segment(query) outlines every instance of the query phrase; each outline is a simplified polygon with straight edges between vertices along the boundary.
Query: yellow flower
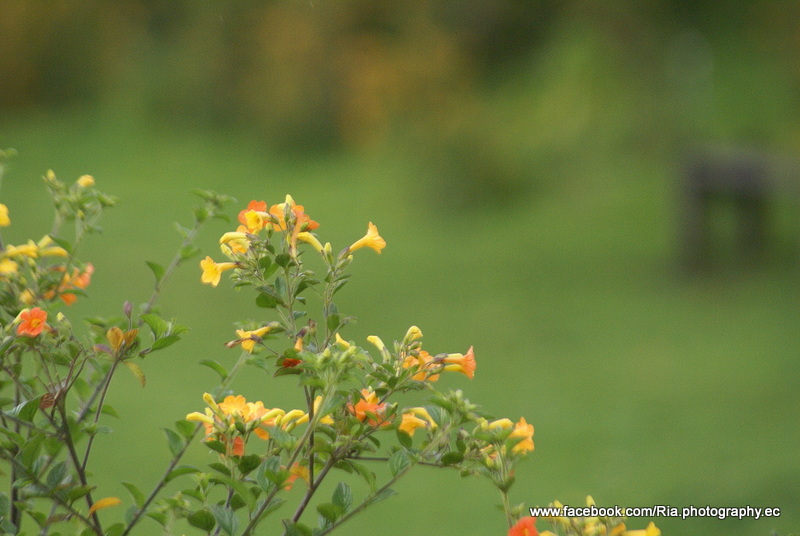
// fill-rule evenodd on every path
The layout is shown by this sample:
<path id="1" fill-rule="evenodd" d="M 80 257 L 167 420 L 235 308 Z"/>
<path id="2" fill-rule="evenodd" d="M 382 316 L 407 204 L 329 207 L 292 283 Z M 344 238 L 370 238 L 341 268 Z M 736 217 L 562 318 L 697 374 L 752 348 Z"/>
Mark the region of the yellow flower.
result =
<path id="1" fill-rule="evenodd" d="M 305 231 L 297 233 L 297 239 L 312 245 L 317 252 L 322 253 L 323 251 L 323 246 L 315 236 L 309 232 Z"/>
<path id="2" fill-rule="evenodd" d="M 245 225 L 249 232 L 254 234 L 257 233 L 263 229 L 265 225 L 265 219 L 272 219 L 269 213 L 253 210 L 248 210 L 244 215 Z"/>
<path id="3" fill-rule="evenodd" d="M 54 256 L 67 257 L 68 255 L 67 251 L 60 247 L 56 246 L 52 246 L 53 242 L 52 238 L 48 235 L 46 235 L 41 239 L 40 239 L 36 245 L 38 249 L 38 255 L 42 257 L 47 256 Z"/>
<path id="4" fill-rule="evenodd" d="M 199 263 L 203 271 L 201 278 L 202 283 L 210 284 L 215 287 L 219 284 L 222 272 L 237 267 L 236 263 L 230 262 L 216 263 L 209 255 Z"/>
<path id="5" fill-rule="evenodd" d="M 382 340 L 378 336 L 372 335 L 367 337 L 367 341 L 374 345 L 380 352 L 384 361 L 385 362 L 390 360 L 391 356 L 389 351 Z"/>
<path id="6" fill-rule="evenodd" d="M 512 453 L 526 453 L 534 450 L 534 443 L 532 438 L 534 434 L 534 429 L 533 425 L 527 423 L 524 417 L 521 417 L 519 422 L 514 425 L 515 427 L 511 434 L 509 435 L 509 439 L 521 438 L 521 440 L 512 447 Z"/>
<path id="7" fill-rule="evenodd" d="M 242 225 L 238 227 L 237 231 L 225 233 L 219 240 L 222 253 L 229 257 L 233 254 L 245 254 L 248 250 L 250 246 L 250 241 L 247 237 L 247 227 Z"/>
<path id="8" fill-rule="evenodd" d="M 240 338 L 242 349 L 246 350 L 247 352 L 252 353 L 257 340 L 255 337 L 260 338 L 269 333 L 273 326 L 271 325 L 267 325 L 255 330 L 249 331 L 239 329 L 235 331 Z"/>
<path id="9" fill-rule="evenodd" d="M 186 415 L 185 420 L 190 421 L 202 422 L 208 424 L 213 424 L 214 420 L 213 416 L 208 414 L 210 413 L 207 409 L 207 413 L 194 412 L 192 412 Z"/>
<path id="10" fill-rule="evenodd" d="M 340 335 L 338 332 L 335 335 L 335 342 L 340 349 L 343 350 L 347 350 L 351 346 L 349 342 L 345 341 Z"/>
<path id="11" fill-rule="evenodd" d="M 38 255 L 38 246 L 29 240 L 30 241 L 26 244 L 18 246 L 10 245 L 7 248 L 4 254 L 5 257 L 11 257 L 24 256 L 32 258 L 36 258 Z"/>
<path id="12" fill-rule="evenodd" d="M 368 230 L 365 236 L 355 242 L 349 247 L 349 251 L 354 251 L 363 247 L 368 247 L 380 254 L 382 249 L 386 246 L 386 242 L 379 234 L 377 227 L 370 221 L 368 225 Z"/>
<path id="13" fill-rule="evenodd" d="M 436 428 L 436 424 L 425 408 L 421 407 L 410 408 L 410 410 L 402 415 L 402 423 L 400 424 L 399 429 L 410 436 L 413 436 L 416 429 L 420 427 L 425 427 Z"/>
<path id="14" fill-rule="evenodd" d="M 79 187 L 83 188 L 87 188 L 95 185 L 95 180 L 93 176 L 89 175 L 83 175 L 77 179 L 76 183 Z"/>
<path id="15" fill-rule="evenodd" d="M 416 326 L 412 326 L 408 329 L 403 341 L 407 344 L 414 341 L 421 339 L 423 335 L 420 329 Z"/>
<path id="16" fill-rule="evenodd" d="M 0 227 L 5 227 L 10 225 L 10 221 L 8 207 L 4 204 L 0 203 Z"/>
<path id="17" fill-rule="evenodd" d="M 2 259 L 0 262 L 0 276 L 4 276 L 13 274 L 17 273 L 18 269 L 18 264 L 10 259 Z"/>

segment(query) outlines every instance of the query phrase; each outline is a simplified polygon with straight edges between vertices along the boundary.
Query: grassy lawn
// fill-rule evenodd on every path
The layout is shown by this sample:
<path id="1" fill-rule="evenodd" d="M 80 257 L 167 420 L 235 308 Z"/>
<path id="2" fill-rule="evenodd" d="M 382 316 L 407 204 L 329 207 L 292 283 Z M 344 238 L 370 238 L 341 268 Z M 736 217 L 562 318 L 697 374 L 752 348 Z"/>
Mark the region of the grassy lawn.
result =
<path id="1" fill-rule="evenodd" d="M 106 233 L 88 242 L 82 255 L 97 267 L 89 297 L 68 311 L 78 316 L 119 314 L 125 298 L 141 304 L 148 298 L 152 278 L 143 260 L 167 263 L 180 239 L 170 225 L 189 222 L 193 188 L 212 189 L 235 196 L 240 202 L 228 212 L 233 215 L 252 198 L 277 202 L 290 192 L 319 223 L 322 236 L 341 248 L 362 235 L 369 220 L 376 222 L 389 245 L 381 256 L 360 255 L 339 306 L 360 320 L 345 333 L 356 341 L 376 333 L 388 341 L 401 337 L 411 323 L 420 326 L 431 351 L 463 351 L 474 344 L 479 366 L 474 380 L 443 379 L 498 416 L 525 417 L 536 426 L 536 450 L 518 473 L 511 500 L 543 505 L 554 499 L 577 506 L 591 493 L 599 506 L 780 506 L 782 517 L 764 520 L 654 519 L 665 534 L 786 534 L 800 526 L 800 428 L 798 382 L 800 371 L 800 273 L 790 251 L 772 264 L 748 270 L 725 265 L 710 275 L 684 278 L 676 267 L 674 170 L 664 152 L 617 154 L 547 170 L 552 177 L 548 187 L 517 200 L 501 199 L 474 206 L 453 206 L 446 192 L 430 187 L 430 176 L 391 151 L 311 159 L 275 157 L 249 138 L 137 123 L 124 116 L 62 112 L 34 117 L 5 117 L 0 123 L 0 145 L 20 151 L 3 182 L 0 200 L 10 206 L 13 226 L 3 232 L 6 243 L 46 234 L 51 224 L 46 195 L 38 178 L 50 167 L 66 181 L 91 172 L 101 188 L 123 199 L 102 221 Z M 123 372 L 115 379 L 110 400 L 124 420 L 108 423 L 116 432 L 98 439 L 94 472 L 103 477 L 104 495 L 128 496 L 118 482 L 127 479 L 145 489 L 161 472 L 168 453 L 160 428 L 203 406 L 201 394 L 215 382 L 211 372 L 195 363 L 208 358 L 231 363 L 236 354 L 222 345 L 233 337 L 233 321 L 264 318 L 247 292 L 235 293 L 225 281 L 216 289 L 201 285 L 195 261 L 178 273 L 162 300 L 163 311 L 193 328 L 183 342 L 144 361 L 147 388 Z M 485 483 L 423 468 L 398 486 L 399 496 L 375 506 L 341 533 L 420 534 L 504 534 L 502 514 L 494 507 L 500 500 Z M 249 375 L 236 386 L 245 395 L 285 408 L 299 403 L 292 379 Z M 215 241 L 230 226 L 215 221 L 202 237 L 203 252 L 220 258 Z M 779 230 L 783 248 L 800 234 L 787 223 Z M 197 448 L 189 461 L 199 464 L 213 461 L 206 449 Z M 648 523 L 642 518 L 628 524 L 639 529 Z"/>

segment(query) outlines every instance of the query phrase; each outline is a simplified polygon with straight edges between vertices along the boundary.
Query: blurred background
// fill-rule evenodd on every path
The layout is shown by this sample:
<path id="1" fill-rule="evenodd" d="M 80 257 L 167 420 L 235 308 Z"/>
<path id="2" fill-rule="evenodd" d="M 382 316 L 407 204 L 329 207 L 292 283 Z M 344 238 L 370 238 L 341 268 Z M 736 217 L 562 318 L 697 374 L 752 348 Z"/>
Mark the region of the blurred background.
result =
<path id="1" fill-rule="evenodd" d="M 782 508 L 780 519 L 652 519 L 667 534 L 786 534 L 800 527 L 800 393 L 800 247 L 800 165 L 800 3 L 769 2 L 452 0 L 207 2 L 135 0 L 124 2 L 8 1 L 0 8 L 0 147 L 18 149 L 3 179 L 0 201 L 10 206 L 13 226 L 4 230 L 4 241 L 15 244 L 48 233 L 51 215 L 41 177 L 50 167 L 66 182 L 86 173 L 94 175 L 100 189 L 123 198 L 103 219 L 104 235 L 89 240 L 82 255 L 97 267 L 89 295 L 67 311 L 75 317 L 120 315 L 123 301 L 146 302 L 153 282 L 144 259 L 167 264 L 180 241 L 172 222 L 191 223 L 192 188 L 214 189 L 237 197 L 232 217 L 253 198 L 277 204 L 289 192 L 321 226 L 320 236 L 341 248 L 363 235 L 367 221 L 375 221 L 389 245 L 380 257 L 368 252 L 356 258 L 354 282 L 343 291 L 338 308 L 359 318 L 344 334 L 355 341 L 376 333 L 388 341 L 401 338 L 410 324 L 421 326 L 430 352 L 458 352 L 474 345 L 479 367 L 474 380 L 443 378 L 496 416 L 524 417 L 536 426 L 536 450 L 518 472 L 512 502 L 582 504 L 590 493 L 599 505 L 747 506 Z M 203 286 L 194 260 L 175 276 L 162 301 L 162 312 L 193 328 L 182 342 L 145 360 L 146 388 L 121 371 L 110 400 L 124 419 L 110 422 L 116 433 L 98 438 L 94 470 L 106 495 L 127 496 L 120 479 L 148 489 L 162 471 L 169 453 L 160 428 L 204 406 L 200 395 L 214 385 L 215 375 L 196 363 L 204 358 L 232 364 L 238 352 L 224 349 L 238 320 L 270 320 L 246 292 Z M 485 482 L 423 467 L 396 488 L 400 495 L 378 505 L 341 530 L 345 534 L 505 534 L 499 496 Z M 768 171 L 754 173 L 764 207 L 764 232 L 755 257 L 738 245 L 737 229 L 756 215 L 738 209 L 736 157 L 751 153 Z M 722 160 L 705 195 L 708 224 L 691 266 L 686 257 L 687 162 L 706 161 L 706 153 Z M 293 380 L 248 374 L 235 389 L 270 406 L 299 406 Z M 216 239 L 232 225 L 214 221 L 200 240 L 204 253 L 220 258 Z M 197 447 L 190 462 L 213 461 L 206 448 Z M 139 534 L 155 533 L 157 525 L 144 523 Z M 628 526 L 645 527 L 647 519 L 633 519 Z"/>

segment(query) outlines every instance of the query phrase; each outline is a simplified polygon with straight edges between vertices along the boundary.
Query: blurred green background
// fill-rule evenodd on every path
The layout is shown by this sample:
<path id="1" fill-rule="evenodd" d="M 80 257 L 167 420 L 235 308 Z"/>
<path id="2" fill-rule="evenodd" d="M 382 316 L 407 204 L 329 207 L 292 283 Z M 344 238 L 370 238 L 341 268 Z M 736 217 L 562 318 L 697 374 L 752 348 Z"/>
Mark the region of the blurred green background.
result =
<path id="1" fill-rule="evenodd" d="M 368 252 L 356 258 L 354 282 L 343 292 L 339 308 L 358 317 L 346 338 L 400 338 L 411 323 L 422 327 L 428 350 L 456 352 L 474 345 L 479 367 L 474 380 L 443 379 L 497 416 L 525 417 L 536 426 L 536 450 L 519 470 L 511 499 L 528 505 L 581 504 L 590 493 L 600 506 L 781 506 L 780 519 L 653 519 L 665 534 L 786 534 L 800 530 L 800 330 L 799 220 L 797 198 L 775 198 L 765 261 L 743 264 L 732 246 L 730 214 L 720 212 L 707 272 L 687 274 L 679 267 L 679 192 L 682 158 L 692 148 L 704 145 L 749 147 L 792 158 L 800 147 L 800 3 L 755 2 L 625 1 L 424 0 L 394 3 L 361 0 L 243 2 L 133 1 L 34 2 L 4 1 L 0 18 L 0 146 L 19 150 L 3 181 L 0 201 L 10 206 L 13 225 L 3 235 L 10 244 L 41 236 L 51 228 L 48 200 L 40 178 L 49 167 L 68 182 L 87 172 L 123 202 L 103 218 L 105 234 L 89 241 L 82 254 L 97 267 L 89 295 L 66 312 L 76 316 L 120 314 L 123 301 L 145 302 L 153 281 L 144 259 L 166 264 L 180 241 L 172 222 L 190 223 L 193 188 L 214 189 L 237 197 L 232 216 L 252 198 L 277 203 L 289 192 L 321 225 L 320 236 L 341 248 L 361 236 L 371 219 L 389 244 L 381 257 Z M 201 394 L 215 384 L 213 373 L 196 363 L 206 358 L 232 363 L 237 351 L 223 348 L 237 320 L 268 320 L 247 292 L 202 286 L 194 261 L 177 274 L 162 300 L 162 312 L 193 328 L 181 343 L 144 360 L 147 388 L 121 372 L 109 400 L 124 417 L 95 445 L 103 495 L 127 496 L 120 479 L 148 488 L 161 472 L 168 453 L 160 428 L 203 406 Z M 423 468 L 398 486 L 399 496 L 380 504 L 341 530 L 342 534 L 505 534 L 498 496 L 485 482 Z M 300 405 L 293 380 L 247 375 L 236 386 L 245 396 L 286 408 Z M 231 226 L 215 221 L 200 240 L 204 253 L 219 258 L 216 239 Z M 211 462 L 207 449 L 197 448 L 191 462 Z M 155 523 L 141 526 L 140 534 L 156 533 Z"/>

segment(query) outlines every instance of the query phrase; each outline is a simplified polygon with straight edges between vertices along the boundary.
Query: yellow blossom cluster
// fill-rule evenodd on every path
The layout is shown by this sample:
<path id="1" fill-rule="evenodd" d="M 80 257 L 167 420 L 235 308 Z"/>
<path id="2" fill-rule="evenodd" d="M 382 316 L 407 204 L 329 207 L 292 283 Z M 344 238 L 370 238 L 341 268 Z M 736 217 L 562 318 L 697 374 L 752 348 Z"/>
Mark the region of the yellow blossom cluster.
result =
<path id="1" fill-rule="evenodd" d="M 188 413 L 185 420 L 203 423 L 206 435 L 205 441 L 221 441 L 225 446 L 227 456 L 243 456 L 247 438 L 252 432 L 265 441 L 270 438 L 269 428 L 276 427 L 289 431 L 298 425 L 308 423 L 309 414 L 298 409 L 287 411 L 280 408 L 266 409 L 262 401 L 248 402 L 243 395 L 230 395 L 218 404 L 210 393 L 204 393 L 203 398 L 208 406 L 203 413 L 197 412 Z M 324 418 L 319 421 L 327 425 L 332 423 L 331 418 Z M 315 409 L 319 409 L 320 399 L 315 400 Z"/>

